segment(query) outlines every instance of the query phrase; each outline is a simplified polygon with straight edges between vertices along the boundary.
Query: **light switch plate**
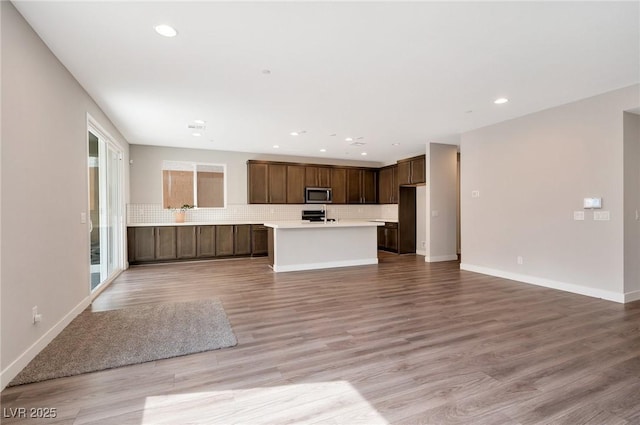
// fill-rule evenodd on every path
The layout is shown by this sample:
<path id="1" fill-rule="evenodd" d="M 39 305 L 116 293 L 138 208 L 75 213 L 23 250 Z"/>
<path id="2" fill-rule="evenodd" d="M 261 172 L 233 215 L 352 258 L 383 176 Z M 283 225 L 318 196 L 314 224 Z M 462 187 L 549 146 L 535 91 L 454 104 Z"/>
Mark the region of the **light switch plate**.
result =
<path id="1" fill-rule="evenodd" d="M 594 218 L 593 216 L 594 221 L 609 221 L 610 219 L 610 215 L 609 211 L 595 211 L 594 214 Z"/>
<path id="2" fill-rule="evenodd" d="M 87 220 L 87 216 L 86 212 L 81 212 L 80 216 L 81 224 L 86 224 Z"/>
<path id="3" fill-rule="evenodd" d="M 597 209 L 602 208 L 602 198 L 584 198 L 583 201 L 583 208 L 588 209 Z"/>
<path id="4" fill-rule="evenodd" d="M 573 219 L 577 221 L 585 220 L 585 216 L 584 211 L 574 211 L 573 215 Z"/>
<path id="5" fill-rule="evenodd" d="M 473 190 L 471 193 L 471 197 L 474 198 L 479 198 L 480 194 L 479 190 Z"/>

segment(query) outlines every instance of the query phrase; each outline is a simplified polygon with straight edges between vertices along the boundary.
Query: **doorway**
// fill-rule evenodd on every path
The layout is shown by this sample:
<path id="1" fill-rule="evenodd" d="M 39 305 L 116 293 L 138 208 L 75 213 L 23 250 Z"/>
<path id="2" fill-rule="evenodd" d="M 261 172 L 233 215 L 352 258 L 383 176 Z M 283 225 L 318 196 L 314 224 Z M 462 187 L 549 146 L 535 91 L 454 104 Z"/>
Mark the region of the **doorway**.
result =
<path id="1" fill-rule="evenodd" d="M 89 210 L 90 252 L 90 288 L 92 292 L 115 277 L 123 268 L 122 251 L 123 247 L 122 238 L 123 211 L 121 198 L 122 194 L 122 152 L 103 133 L 89 124 L 88 137 Z"/>

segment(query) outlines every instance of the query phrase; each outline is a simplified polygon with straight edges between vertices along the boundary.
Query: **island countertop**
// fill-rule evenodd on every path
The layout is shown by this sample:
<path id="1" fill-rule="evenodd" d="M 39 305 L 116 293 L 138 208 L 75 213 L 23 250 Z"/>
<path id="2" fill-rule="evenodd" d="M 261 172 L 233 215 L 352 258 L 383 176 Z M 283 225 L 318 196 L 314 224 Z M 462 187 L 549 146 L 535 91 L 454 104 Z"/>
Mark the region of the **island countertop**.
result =
<path id="1" fill-rule="evenodd" d="M 383 226 L 385 222 L 369 220 L 343 220 L 322 222 L 312 222 L 304 220 L 291 220 L 287 221 L 277 221 L 265 222 L 264 226 L 276 229 L 300 229 L 323 228 L 359 227 L 372 227 Z"/>

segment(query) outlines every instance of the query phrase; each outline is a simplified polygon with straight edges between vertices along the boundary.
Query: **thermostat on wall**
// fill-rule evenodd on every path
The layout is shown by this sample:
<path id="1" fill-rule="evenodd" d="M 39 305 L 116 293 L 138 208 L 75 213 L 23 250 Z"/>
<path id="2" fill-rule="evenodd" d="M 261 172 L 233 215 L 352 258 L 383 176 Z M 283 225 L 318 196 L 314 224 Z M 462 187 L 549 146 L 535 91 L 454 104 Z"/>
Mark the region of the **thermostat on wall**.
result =
<path id="1" fill-rule="evenodd" d="M 602 208 L 602 198 L 584 198 L 583 203 L 583 207 L 586 209 L 598 209 Z"/>

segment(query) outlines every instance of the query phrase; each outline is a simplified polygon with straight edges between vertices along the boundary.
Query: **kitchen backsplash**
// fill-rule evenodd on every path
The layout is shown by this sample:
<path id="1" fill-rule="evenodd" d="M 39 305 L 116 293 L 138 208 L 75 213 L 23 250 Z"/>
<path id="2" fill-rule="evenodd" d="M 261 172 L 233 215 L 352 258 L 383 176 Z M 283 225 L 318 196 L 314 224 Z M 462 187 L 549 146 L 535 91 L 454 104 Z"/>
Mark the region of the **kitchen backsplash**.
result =
<path id="1" fill-rule="evenodd" d="M 321 209 L 323 205 L 273 205 L 244 204 L 240 205 L 230 205 L 224 209 L 195 209 L 187 211 L 186 222 L 229 222 L 233 221 L 244 222 L 254 222 L 280 220 L 297 220 L 301 218 L 301 210 L 306 209 Z M 338 219 L 382 219 L 397 220 L 398 212 L 397 204 L 389 205 L 328 205 L 327 217 Z M 127 204 L 127 224 L 164 223 L 170 223 L 175 221 L 173 212 L 162 208 L 162 204 Z"/>

